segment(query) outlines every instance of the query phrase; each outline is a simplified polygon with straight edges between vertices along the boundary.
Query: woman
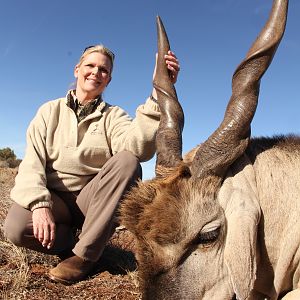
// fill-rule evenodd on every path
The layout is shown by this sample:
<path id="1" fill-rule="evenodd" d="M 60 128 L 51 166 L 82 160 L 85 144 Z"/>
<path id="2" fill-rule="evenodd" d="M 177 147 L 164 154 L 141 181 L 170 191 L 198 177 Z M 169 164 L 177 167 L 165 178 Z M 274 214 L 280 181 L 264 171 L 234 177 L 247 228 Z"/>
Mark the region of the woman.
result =
<path id="1" fill-rule="evenodd" d="M 123 195 L 141 176 L 140 162 L 150 159 L 155 154 L 155 136 L 160 116 L 158 105 L 155 101 L 156 95 L 155 89 L 144 105 L 139 106 L 136 112 L 136 117 L 132 120 L 126 112 L 120 108 L 103 102 L 102 93 L 111 80 L 114 58 L 113 52 L 101 45 L 96 45 L 85 49 L 74 71 L 74 75 L 77 80 L 75 90 L 69 91 L 66 97 L 48 102 L 41 106 L 28 128 L 26 154 L 20 166 L 15 185 L 10 195 L 14 202 L 7 215 L 4 228 L 7 238 L 16 245 L 29 248 L 40 252 L 58 255 L 63 259 L 56 267 L 50 270 L 49 277 L 58 282 L 69 284 L 82 280 L 89 275 L 102 253 L 106 243 L 113 233 L 116 225 L 114 214 Z M 175 84 L 179 70 L 179 62 L 171 51 L 165 56 L 171 79 Z M 76 241 L 74 232 L 78 229 L 82 230 Z"/>

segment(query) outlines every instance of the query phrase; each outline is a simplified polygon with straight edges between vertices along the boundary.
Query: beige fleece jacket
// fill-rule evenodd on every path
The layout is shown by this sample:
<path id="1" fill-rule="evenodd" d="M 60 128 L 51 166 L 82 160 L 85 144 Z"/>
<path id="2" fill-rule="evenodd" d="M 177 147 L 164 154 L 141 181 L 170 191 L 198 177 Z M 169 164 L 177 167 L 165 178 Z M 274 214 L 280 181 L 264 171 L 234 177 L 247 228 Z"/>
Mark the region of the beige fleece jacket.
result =
<path id="1" fill-rule="evenodd" d="M 31 122 L 27 131 L 27 146 L 25 156 L 19 167 L 19 171 L 16 177 L 15 185 L 11 192 L 11 198 L 22 206 L 33 210 L 38 207 L 52 207 L 49 189 L 61 191 L 79 191 L 97 174 L 108 159 L 114 154 L 123 150 L 129 150 L 142 161 L 148 160 L 155 154 L 155 136 L 159 124 L 160 114 L 157 103 L 149 99 L 142 105 L 137 108 L 136 116 L 133 120 L 122 108 L 102 102 L 94 112 L 78 123 L 74 111 L 68 107 L 66 98 L 61 98 L 48 102 L 41 106 L 34 118 Z"/>

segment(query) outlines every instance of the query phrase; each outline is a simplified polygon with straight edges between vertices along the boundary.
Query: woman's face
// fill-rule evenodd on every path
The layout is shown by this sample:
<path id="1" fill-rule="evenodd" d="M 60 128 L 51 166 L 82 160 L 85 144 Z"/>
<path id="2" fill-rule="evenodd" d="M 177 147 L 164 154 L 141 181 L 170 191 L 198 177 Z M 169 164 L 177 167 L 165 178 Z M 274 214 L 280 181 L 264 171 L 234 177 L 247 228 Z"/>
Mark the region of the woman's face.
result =
<path id="1" fill-rule="evenodd" d="M 85 100 L 89 100 L 97 98 L 104 90 L 109 83 L 111 79 L 111 69 L 112 67 L 110 59 L 105 55 L 101 53 L 97 52 L 93 52 L 85 57 L 80 66 L 79 65 L 75 66 L 74 75 L 77 79 L 76 91 L 76 95 L 81 102 Z"/>

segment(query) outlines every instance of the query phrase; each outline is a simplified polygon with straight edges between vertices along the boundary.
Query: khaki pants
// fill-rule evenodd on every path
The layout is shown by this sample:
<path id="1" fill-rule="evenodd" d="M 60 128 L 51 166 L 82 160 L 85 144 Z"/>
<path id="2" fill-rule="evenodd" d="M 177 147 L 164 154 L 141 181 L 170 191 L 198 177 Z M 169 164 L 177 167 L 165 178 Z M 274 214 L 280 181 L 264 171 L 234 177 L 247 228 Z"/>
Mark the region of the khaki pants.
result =
<path id="1" fill-rule="evenodd" d="M 138 160 L 134 155 L 127 151 L 123 151 L 115 155 L 106 163 L 98 174 L 79 192 L 68 192 L 50 191 L 52 196 L 53 204 L 52 212 L 56 223 L 56 238 L 53 247 L 49 250 L 45 249 L 33 235 L 32 212 L 15 203 L 11 207 L 6 218 L 4 226 L 4 231 L 7 238 L 16 245 L 24 247 L 41 252 L 51 254 L 59 254 L 63 251 L 70 249 L 79 257 L 92 261 L 97 261 L 100 257 L 107 242 L 113 233 L 117 224 L 115 218 L 116 211 L 123 196 L 129 189 L 142 176 L 141 167 Z M 74 233 L 75 229 L 81 229 L 81 233 L 77 242 L 75 242 Z"/>

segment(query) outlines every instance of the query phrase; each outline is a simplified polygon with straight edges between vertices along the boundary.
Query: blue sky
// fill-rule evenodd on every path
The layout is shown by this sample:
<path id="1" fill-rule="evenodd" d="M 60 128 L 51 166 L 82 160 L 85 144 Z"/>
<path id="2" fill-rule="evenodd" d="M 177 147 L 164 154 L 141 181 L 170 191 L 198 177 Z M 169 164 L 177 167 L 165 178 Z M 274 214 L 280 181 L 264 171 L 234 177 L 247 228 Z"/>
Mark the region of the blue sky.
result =
<path id="1" fill-rule="evenodd" d="M 116 53 L 116 58 L 113 79 L 106 91 L 104 97 L 107 102 L 121 106 L 133 117 L 136 107 L 143 102 L 150 92 L 156 49 L 156 32 L 155 17 L 159 14 L 163 20 L 168 33 L 171 45 L 181 62 L 181 70 L 176 88 L 185 113 L 185 126 L 183 135 L 184 153 L 206 139 L 217 127 L 221 121 L 231 93 L 231 77 L 236 67 L 243 58 L 267 19 L 272 4 L 272 0 L 176 0 L 172 1 L 160 0 L 112 0 L 106 1 L 96 0 L 84 1 L 50 0 L 2 0 L 0 12 L 0 80 L 1 84 L 0 95 L 1 112 L 0 119 L 0 148 L 11 147 L 19 158 L 23 158 L 25 147 L 25 134 L 27 126 L 41 104 L 64 95 L 74 80 L 73 69 L 83 49 L 87 46 L 102 42 Z M 256 136 L 295 132 L 299 134 L 300 94 L 299 90 L 300 78 L 300 0 L 290 0 L 288 21 L 285 35 L 270 68 L 262 79 L 258 109 L 252 123 L 252 134 Z M 154 159 L 144 165 L 145 178 L 151 177 L 153 172 Z"/>

